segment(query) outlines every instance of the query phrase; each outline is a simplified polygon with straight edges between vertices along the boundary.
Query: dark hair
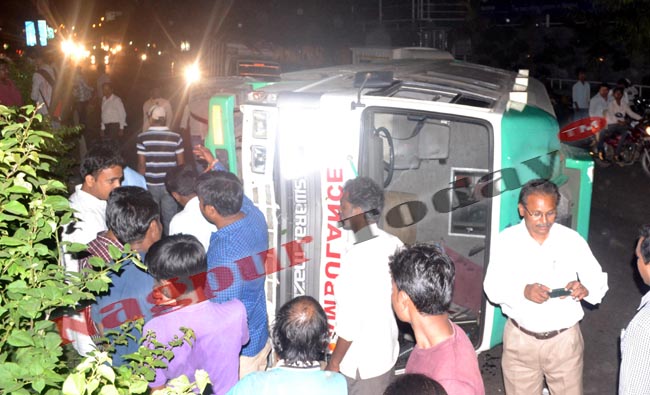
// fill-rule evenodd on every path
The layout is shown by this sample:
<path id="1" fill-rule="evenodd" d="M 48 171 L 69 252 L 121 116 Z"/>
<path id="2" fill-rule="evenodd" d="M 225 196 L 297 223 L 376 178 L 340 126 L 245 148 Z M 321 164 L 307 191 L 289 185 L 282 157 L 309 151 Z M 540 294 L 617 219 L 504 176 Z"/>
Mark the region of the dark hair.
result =
<path id="1" fill-rule="evenodd" d="M 327 317 L 321 305 L 313 298 L 309 296 L 299 296 L 284 304 L 277 313 L 272 331 L 272 340 L 273 346 L 279 357 L 289 364 L 300 362 L 307 362 L 323 360 L 329 339 Z"/>
<path id="2" fill-rule="evenodd" d="M 520 192 L 519 199 L 519 204 L 525 205 L 528 197 L 533 194 L 540 194 L 554 196 L 556 205 L 559 205 L 561 196 L 558 188 L 556 184 L 548 180 L 544 179 L 533 179 L 535 180 L 528 181 L 522 188 Z"/>
<path id="3" fill-rule="evenodd" d="M 609 85 L 607 83 L 603 82 L 602 81 L 599 85 L 599 91 L 600 89 L 600 88 L 605 87 L 609 89 Z"/>
<path id="4" fill-rule="evenodd" d="M 447 395 L 447 393 L 440 383 L 422 374 L 405 374 L 396 377 L 390 385 L 386 389 L 383 394 L 386 395 Z"/>
<path id="5" fill-rule="evenodd" d="M 153 198 L 150 192 L 139 187 L 133 186 L 123 186 L 115 189 L 111 192 L 107 201 L 106 214 L 106 221 L 108 229 L 112 231 L 120 242 L 124 244 L 143 240 L 147 232 L 152 221 L 160 219 L 160 210 L 158 205 Z"/>
<path id="6" fill-rule="evenodd" d="M 88 175 L 96 177 L 101 170 L 107 169 L 116 166 L 124 167 L 124 161 L 118 150 L 113 145 L 101 144 L 98 143 L 94 145 L 88 150 L 86 155 L 83 159 L 80 166 L 80 174 L 83 180 Z"/>
<path id="7" fill-rule="evenodd" d="M 419 243 L 414 245 L 400 249 L 389 259 L 389 265 L 393 280 L 398 290 L 404 291 L 409 297 L 420 313 L 432 315 L 439 315 L 447 312 L 452 300 L 455 275 L 455 265 L 439 246 L 430 244 Z"/>
<path id="8" fill-rule="evenodd" d="M 622 95 L 624 92 L 624 88 L 623 88 L 619 86 L 618 86 L 613 89 L 613 93 L 620 92 Z"/>
<path id="9" fill-rule="evenodd" d="M 200 175 L 197 181 L 195 190 L 204 205 L 209 205 L 215 208 L 221 216 L 226 217 L 237 214 L 241 209 L 243 201 L 243 187 L 239 178 L 230 172 L 222 171 L 211 171 Z"/>
<path id="10" fill-rule="evenodd" d="M 585 73 L 586 75 L 586 69 L 583 67 L 579 67 L 577 68 L 576 69 L 576 75 L 579 75 L 581 73 Z"/>
<path id="11" fill-rule="evenodd" d="M 197 176 L 197 172 L 193 169 L 189 167 L 178 166 L 168 171 L 165 178 L 165 184 L 167 189 L 170 193 L 175 192 L 183 196 L 189 196 L 195 194 L 195 187 Z"/>
<path id="12" fill-rule="evenodd" d="M 384 193 L 382 188 L 374 181 L 370 178 L 366 177 L 357 177 L 346 182 L 343 189 L 343 193 L 347 193 L 347 200 L 352 206 L 361 208 L 366 213 L 367 219 L 373 222 L 377 222 L 384 205 Z M 370 211 L 374 209 L 378 210 L 374 214 Z"/>
<path id="13" fill-rule="evenodd" d="M 641 242 L 640 249 L 641 255 L 645 264 L 650 264 L 650 225 L 643 225 L 640 230 L 639 235 L 644 240 Z"/>
<path id="14" fill-rule="evenodd" d="M 151 246 L 145 258 L 145 263 L 152 276 L 157 280 L 167 280 L 175 278 L 186 278 L 196 274 L 207 272 L 207 263 L 205 251 L 203 246 L 194 235 L 187 235 L 179 234 L 162 238 Z"/>

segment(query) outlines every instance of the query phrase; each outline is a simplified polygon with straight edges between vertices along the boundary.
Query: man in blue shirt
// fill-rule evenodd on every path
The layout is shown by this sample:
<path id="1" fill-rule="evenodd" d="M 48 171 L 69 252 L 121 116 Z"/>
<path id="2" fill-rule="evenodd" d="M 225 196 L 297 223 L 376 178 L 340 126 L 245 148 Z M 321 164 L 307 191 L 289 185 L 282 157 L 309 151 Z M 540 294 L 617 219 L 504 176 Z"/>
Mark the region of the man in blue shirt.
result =
<path id="1" fill-rule="evenodd" d="M 265 293 L 264 289 L 265 277 L 264 262 L 265 252 L 268 248 L 268 238 L 266 221 L 261 211 L 244 195 L 241 181 L 231 173 L 223 171 L 210 171 L 201 175 L 197 180 L 196 191 L 199 198 L 201 211 L 205 218 L 219 229 L 212 234 L 207 254 L 208 266 L 208 288 L 215 292 L 211 297 L 211 301 L 220 303 L 238 298 L 246 307 L 249 329 L 250 341 L 242 350 L 240 361 L 240 378 L 253 371 L 266 370 L 267 358 L 271 349 L 269 339 Z M 232 273 L 232 283 L 227 279 L 220 279 L 216 274 L 219 268 Z"/>

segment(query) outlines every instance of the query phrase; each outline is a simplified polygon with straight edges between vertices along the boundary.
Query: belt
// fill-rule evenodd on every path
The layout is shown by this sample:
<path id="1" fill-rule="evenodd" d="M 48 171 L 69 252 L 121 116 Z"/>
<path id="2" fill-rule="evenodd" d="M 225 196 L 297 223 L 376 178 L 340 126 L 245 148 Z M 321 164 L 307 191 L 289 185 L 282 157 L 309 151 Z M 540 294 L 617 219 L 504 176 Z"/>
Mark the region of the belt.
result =
<path id="1" fill-rule="evenodd" d="M 515 320 L 511 318 L 510 320 L 516 328 L 517 328 L 522 332 L 539 340 L 546 340 L 552 338 L 565 331 L 570 328 L 565 328 L 557 330 L 550 331 L 538 333 L 539 332 L 533 332 L 526 329 L 519 325 Z"/>

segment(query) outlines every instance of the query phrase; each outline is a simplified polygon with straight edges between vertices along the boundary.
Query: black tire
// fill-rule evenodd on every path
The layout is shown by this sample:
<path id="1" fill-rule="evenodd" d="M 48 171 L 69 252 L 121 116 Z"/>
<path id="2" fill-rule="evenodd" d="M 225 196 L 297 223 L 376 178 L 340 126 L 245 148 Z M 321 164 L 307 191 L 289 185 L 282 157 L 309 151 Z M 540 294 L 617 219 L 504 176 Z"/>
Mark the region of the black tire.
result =
<path id="1" fill-rule="evenodd" d="M 646 149 L 644 149 L 641 156 L 641 161 L 642 167 L 645 173 L 649 178 L 650 176 L 650 150 Z"/>

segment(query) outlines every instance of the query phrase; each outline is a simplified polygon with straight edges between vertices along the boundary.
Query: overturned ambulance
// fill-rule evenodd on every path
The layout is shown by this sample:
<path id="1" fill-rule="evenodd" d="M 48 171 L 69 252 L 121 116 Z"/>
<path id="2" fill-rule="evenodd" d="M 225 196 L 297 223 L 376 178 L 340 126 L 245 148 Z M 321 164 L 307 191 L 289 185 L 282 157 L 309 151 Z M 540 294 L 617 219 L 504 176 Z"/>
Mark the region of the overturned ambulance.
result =
<path id="1" fill-rule="evenodd" d="M 422 242 L 441 244 L 456 264 L 456 279 L 451 318 L 465 330 L 479 352 L 500 343 L 505 317 L 486 300 L 481 286 L 490 259 L 491 241 L 502 229 L 520 221 L 516 205 L 521 185 L 533 178 L 553 179 L 560 187 L 563 196 L 558 221 L 578 230 L 586 238 L 588 232 L 593 164 L 589 158 L 568 157 L 562 150 L 557 136 L 558 126 L 549 98 L 542 84 L 522 71 L 515 73 L 454 60 L 449 54 L 432 50 L 422 59 L 399 59 L 383 63 L 342 66 L 283 74 L 281 81 L 249 93 L 241 109 L 243 115 L 241 164 L 246 193 L 266 215 L 270 243 L 280 262 L 278 270 L 267 276 L 267 294 L 270 313 L 293 297 L 308 294 L 318 299 L 326 310 L 333 336 L 336 332 L 336 279 L 341 267 L 341 256 L 352 236 L 338 226 L 338 210 L 344 182 L 359 175 L 371 177 L 385 187 L 385 205 L 379 225 L 408 244 Z M 281 247 L 297 240 L 303 248 L 289 250 Z M 408 351 L 408 341 L 401 339 L 404 349 Z M 294 253 L 305 254 L 298 257 L 286 256 Z"/>

